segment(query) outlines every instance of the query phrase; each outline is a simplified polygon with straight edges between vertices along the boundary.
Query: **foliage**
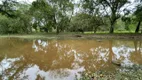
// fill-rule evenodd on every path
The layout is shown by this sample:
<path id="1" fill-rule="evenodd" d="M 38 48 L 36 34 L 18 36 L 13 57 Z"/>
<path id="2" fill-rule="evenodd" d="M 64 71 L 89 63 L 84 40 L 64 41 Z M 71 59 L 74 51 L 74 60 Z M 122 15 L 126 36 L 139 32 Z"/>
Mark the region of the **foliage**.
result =
<path id="1" fill-rule="evenodd" d="M 36 2 L 35 0 L 32 4 L 31 9 L 30 7 L 30 12 L 32 15 L 34 19 L 33 18 L 34 22 L 33 20 L 34 24 L 33 28 L 37 31 L 38 26 L 40 28 L 44 27 L 49 29 L 49 30 L 53 29 L 50 27 L 54 27 L 54 9 L 44 0 L 39 0 L 41 1 L 38 0 Z"/>
<path id="2" fill-rule="evenodd" d="M 70 26 L 71 26 L 69 30 L 72 31 L 79 31 L 77 30 L 82 29 L 84 31 L 94 31 L 95 34 L 97 30 L 97 29 L 105 24 L 102 18 L 95 16 L 93 16 L 89 14 L 83 13 L 78 13 L 80 14 L 75 14 L 77 15 L 72 17 L 74 18 L 72 18 Z"/>
<path id="3" fill-rule="evenodd" d="M 137 7 L 136 11 L 133 13 L 136 15 L 138 22 L 139 20 L 142 21 L 142 4 L 139 4 Z"/>
<path id="4" fill-rule="evenodd" d="M 0 21 L 0 33 L 4 34 L 7 33 L 5 34 L 9 33 L 13 34 L 11 33 L 29 33 L 30 32 L 29 28 L 30 24 L 28 21 L 29 21 L 28 18 L 25 18 L 29 16 L 23 16 L 22 14 L 19 18 L 11 19 L 13 18 L 9 18 L 5 16 L 0 15 L 1 16 Z"/>
<path id="5" fill-rule="evenodd" d="M 0 17 L 0 33 L 6 33 L 8 30 L 7 26 L 8 28 L 9 19 L 5 16 L 0 15 L 1 19 Z"/>
<path id="6" fill-rule="evenodd" d="M 74 6 L 72 0 L 50 0 L 50 3 L 55 10 L 56 10 L 54 14 L 54 23 L 56 27 L 56 33 L 58 34 L 60 32 L 66 30 L 64 29 L 68 29 L 66 27 L 68 26 L 70 21 L 73 14 Z"/>
<path id="7" fill-rule="evenodd" d="M 137 19 L 138 23 L 136 27 L 135 33 L 138 33 L 139 31 L 142 19 L 142 4 L 141 4 L 137 5 L 136 9 L 137 8 L 135 12 L 134 13 L 135 17 L 136 15 L 136 21 Z"/>
<path id="8" fill-rule="evenodd" d="M 16 15 L 14 13 L 16 9 L 16 7 L 15 6 L 19 3 L 15 0 L 3 0 L 1 1 L 2 3 L 0 5 L 0 13 L 3 15 L 5 15 L 9 17 L 15 17 Z"/>
<path id="9" fill-rule="evenodd" d="M 15 11 L 14 12 L 15 17 L 8 16 L 7 18 L 7 15 L 0 15 L 2 17 L 0 18 L 1 22 L 0 20 L 1 29 L 0 33 L 4 34 L 7 33 L 11 33 L 9 34 L 16 33 L 30 33 L 31 31 L 31 23 L 30 25 L 31 21 L 31 17 L 26 9 L 21 9 L 24 8 L 22 7 L 27 5 L 22 5 L 21 3 L 21 5 L 18 4 L 14 6 L 17 6 L 17 10 Z M 28 7 L 24 7 L 26 8 Z"/>
<path id="10" fill-rule="evenodd" d="M 142 19 L 141 14 L 142 14 L 141 9 L 142 9 L 141 0 L 136 0 L 132 3 L 136 3 L 139 4 L 135 6 L 135 9 L 127 9 L 127 5 L 131 5 L 130 4 L 129 0 L 79 0 L 79 4 L 78 2 L 77 4 L 75 0 L 37 0 L 32 2 L 32 4 L 20 3 L 16 0 L 2 0 L 0 4 L 0 12 L 1 16 L 0 29 L 0 33 L 31 33 L 35 30 L 37 32 L 56 32 L 57 34 L 61 32 L 74 32 L 79 31 L 83 33 L 85 31 L 92 31 L 95 33 L 99 30 L 104 31 L 108 31 L 113 34 L 115 28 L 115 31 L 126 30 L 130 31 L 130 30 L 134 31 L 134 25 L 137 24 L 135 31 L 137 33 L 139 32 Z"/>

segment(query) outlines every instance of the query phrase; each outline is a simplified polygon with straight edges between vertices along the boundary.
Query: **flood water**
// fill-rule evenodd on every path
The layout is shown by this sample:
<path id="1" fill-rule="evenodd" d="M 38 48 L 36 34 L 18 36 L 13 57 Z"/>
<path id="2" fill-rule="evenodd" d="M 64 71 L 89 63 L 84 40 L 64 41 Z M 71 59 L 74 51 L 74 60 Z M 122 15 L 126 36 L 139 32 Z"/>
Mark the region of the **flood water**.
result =
<path id="1" fill-rule="evenodd" d="M 74 80 L 81 77 L 81 73 L 84 72 L 89 72 L 87 71 L 94 72 L 100 70 L 113 71 L 117 69 L 119 69 L 119 67 L 113 64 L 112 63 L 112 62 L 116 62 L 121 64 L 122 65 L 128 65 L 137 64 L 141 65 L 142 63 L 142 42 L 137 40 L 104 40 L 90 39 L 92 40 L 84 39 L 65 39 L 61 40 L 55 39 L 30 39 L 6 38 L 0 38 L 0 78 L 3 80 L 40 80 L 41 78 L 45 80 Z"/>

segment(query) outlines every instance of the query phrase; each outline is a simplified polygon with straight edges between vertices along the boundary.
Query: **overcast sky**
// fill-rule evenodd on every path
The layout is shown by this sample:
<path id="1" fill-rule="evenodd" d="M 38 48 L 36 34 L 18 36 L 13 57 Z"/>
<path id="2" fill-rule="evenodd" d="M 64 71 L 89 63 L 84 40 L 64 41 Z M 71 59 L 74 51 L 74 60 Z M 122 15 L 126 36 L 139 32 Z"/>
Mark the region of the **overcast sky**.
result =
<path id="1" fill-rule="evenodd" d="M 19 2 L 25 2 L 30 4 L 34 1 L 37 1 L 35 0 L 16 0 Z M 136 4 L 132 3 L 133 4 L 125 5 L 126 6 L 130 9 L 133 9 Z M 73 0 L 76 2 L 74 3 L 79 3 L 80 0 Z M 134 0 L 130 0 L 128 1 L 134 2 Z M 1 2 L 3 0 L 0 0 L 0 4 Z M 78 10 L 79 10 L 79 9 L 78 8 Z M 75 9 L 75 11 L 76 11 L 76 10 Z"/>
<path id="2" fill-rule="evenodd" d="M 35 0 L 18 0 L 16 1 L 25 2 L 32 3 L 33 1 L 37 1 Z M 76 4 L 79 0 L 75 0 Z"/>
<path id="3" fill-rule="evenodd" d="M 16 0 L 18 1 L 22 1 L 26 2 L 31 3 L 34 1 L 37 1 L 35 0 Z M 75 0 L 75 2 L 78 2 L 80 0 Z M 133 2 L 135 0 L 129 0 Z"/>
<path id="4" fill-rule="evenodd" d="M 32 3 L 33 1 L 37 1 L 35 0 L 16 0 L 19 2 L 23 2 Z"/>

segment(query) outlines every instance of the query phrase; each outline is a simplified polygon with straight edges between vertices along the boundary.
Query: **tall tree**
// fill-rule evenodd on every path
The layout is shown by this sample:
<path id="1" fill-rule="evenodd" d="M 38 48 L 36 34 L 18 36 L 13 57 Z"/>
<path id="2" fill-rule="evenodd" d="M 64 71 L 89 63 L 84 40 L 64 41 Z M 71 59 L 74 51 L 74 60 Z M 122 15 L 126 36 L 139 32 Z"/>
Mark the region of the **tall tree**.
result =
<path id="1" fill-rule="evenodd" d="M 54 8 L 53 10 L 52 6 L 50 6 L 48 2 L 45 0 L 37 0 L 33 2 L 31 7 L 30 10 L 30 11 L 33 16 L 34 20 L 33 23 L 34 21 L 33 27 L 37 32 L 37 28 L 40 28 L 41 32 L 43 28 L 46 32 L 47 32 L 52 29 L 53 25 L 54 25 L 53 20 L 54 22 Z"/>
<path id="2" fill-rule="evenodd" d="M 117 19 L 120 18 L 120 13 L 123 6 L 124 8 L 125 3 L 126 4 L 130 2 L 127 0 L 97 0 L 98 3 L 101 4 L 104 9 L 104 11 L 105 11 L 108 16 L 109 14 L 110 23 L 111 27 L 110 25 L 110 31 L 108 32 L 113 33 L 114 31 L 114 25 Z M 108 13 L 108 11 L 109 11 L 109 12 Z"/>
<path id="3" fill-rule="evenodd" d="M 98 16 L 92 16 L 91 14 L 83 13 L 79 13 L 74 16 L 73 17 L 71 21 L 71 24 L 70 31 L 79 31 L 83 33 L 85 31 L 92 31 L 93 30 L 95 34 L 97 30 L 100 26 L 104 25 L 104 23 L 102 19 L 103 18 L 101 18 Z"/>
<path id="4" fill-rule="evenodd" d="M 131 17 L 127 16 L 123 16 L 121 19 L 125 24 L 125 29 L 129 31 L 130 30 L 129 26 L 132 21 L 131 22 Z"/>
<path id="5" fill-rule="evenodd" d="M 50 5 L 54 8 L 54 23 L 56 27 L 56 32 L 57 34 L 65 29 L 65 27 L 69 26 L 68 25 L 68 21 L 69 23 L 71 19 L 72 14 L 73 16 L 74 7 L 73 0 L 49 0 Z M 63 23 L 65 24 L 62 24 Z"/>
<path id="6" fill-rule="evenodd" d="M 70 16 L 73 12 L 73 9 L 74 7 L 71 0 L 47 0 L 49 1 L 45 0 L 37 0 L 32 3 L 31 12 L 33 13 L 35 20 L 35 24 L 39 23 L 38 24 L 38 26 L 42 25 L 42 23 L 45 27 L 46 25 L 46 28 L 51 29 L 53 28 L 57 30 L 56 31 L 57 34 L 62 31 L 66 29 L 65 28 L 69 25 L 68 24 L 70 21 Z M 34 28 L 36 28 L 36 25 L 34 25 Z M 72 11 L 71 13 L 69 12 Z"/>
<path id="7" fill-rule="evenodd" d="M 14 17 L 16 16 L 12 13 L 16 10 L 15 4 L 16 5 L 19 3 L 15 0 L 1 0 L 0 9 L 0 13 L 9 17 Z"/>
<path id="8" fill-rule="evenodd" d="M 114 31 L 114 25 L 116 22 L 119 17 L 120 19 L 120 13 L 122 9 L 123 7 L 124 9 L 124 6 L 128 3 L 130 2 L 127 0 L 83 0 L 89 5 L 86 7 L 90 8 L 89 11 L 90 12 L 97 10 L 98 11 L 103 15 L 107 15 L 109 17 L 110 23 L 110 31 L 108 32 L 113 33 Z"/>
<path id="9" fill-rule="evenodd" d="M 28 9 L 28 5 L 26 4 L 22 4 L 18 3 L 18 4 L 15 3 L 14 7 L 11 7 L 13 8 L 11 10 L 13 11 L 9 11 L 6 7 L 6 9 L 7 13 L 3 13 L 3 12 L 0 13 L 4 15 L 1 15 L 0 27 L 1 31 L 0 32 L 5 34 L 6 33 L 27 33 L 31 32 L 31 24 L 30 26 L 31 22 L 31 16 L 29 14 Z M 14 9 L 13 9 L 14 8 L 16 8 Z"/>
<path id="10" fill-rule="evenodd" d="M 141 3 L 142 1 L 140 1 L 140 2 L 136 7 L 136 12 L 135 10 L 134 15 L 136 15 L 136 19 L 138 22 L 137 26 L 136 27 L 135 33 L 138 33 L 139 31 L 142 19 L 142 4 Z"/>
<path id="11" fill-rule="evenodd" d="M 96 32 L 99 27 L 99 26 L 104 25 L 104 19 L 103 21 L 104 16 L 100 11 L 99 7 L 96 1 L 97 0 L 83 0 L 82 6 L 83 8 L 83 12 L 86 12 L 84 13 L 91 15 L 89 16 L 93 16 L 89 19 L 92 21 L 88 24 L 94 24 L 92 26 L 92 28 L 95 34 Z M 88 26 L 89 26 L 90 25 L 88 25 Z"/>

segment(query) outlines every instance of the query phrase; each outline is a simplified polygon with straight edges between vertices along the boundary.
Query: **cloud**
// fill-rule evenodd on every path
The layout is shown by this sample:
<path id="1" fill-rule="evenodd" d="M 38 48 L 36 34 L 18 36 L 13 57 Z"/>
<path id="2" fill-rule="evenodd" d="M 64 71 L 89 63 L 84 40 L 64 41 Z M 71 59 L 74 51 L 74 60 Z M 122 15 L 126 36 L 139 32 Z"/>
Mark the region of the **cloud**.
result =
<path id="1" fill-rule="evenodd" d="M 16 1 L 21 2 L 32 3 L 33 1 L 37 1 L 35 0 L 18 0 Z"/>

